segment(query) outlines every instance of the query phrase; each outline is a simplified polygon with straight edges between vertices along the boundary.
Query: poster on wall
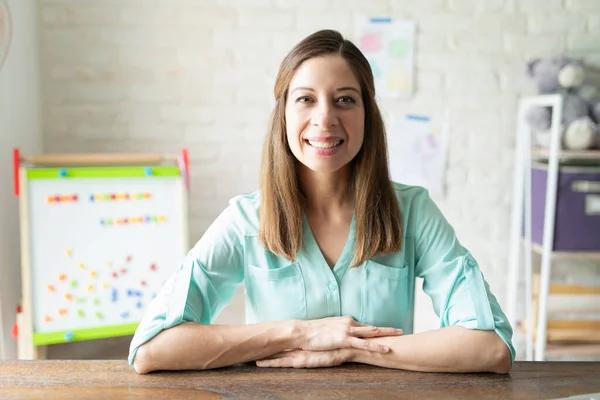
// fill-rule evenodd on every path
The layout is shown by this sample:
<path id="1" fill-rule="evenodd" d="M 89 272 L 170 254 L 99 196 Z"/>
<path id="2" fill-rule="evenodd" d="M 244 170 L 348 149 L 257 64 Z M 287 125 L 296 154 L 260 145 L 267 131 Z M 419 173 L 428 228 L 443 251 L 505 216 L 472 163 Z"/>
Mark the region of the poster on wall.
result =
<path id="1" fill-rule="evenodd" d="M 421 186 L 427 189 L 432 197 L 440 197 L 444 195 L 444 189 L 448 143 L 449 119 L 447 113 L 438 117 L 426 115 L 408 114 L 398 114 L 393 116 L 387 134 L 390 172 L 392 180 L 404 184 Z"/>
<path id="2" fill-rule="evenodd" d="M 374 76 L 377 95 L 382 98 L 407 99 L 412 97 L 414 89 L 414 55 L 416 22 L 407 20 L 393 20 L 389 18 L 361 18 L 356 21 L 355 42 L 369 62 Z"/>
<path id="3" fill-rule="evenodd" d="M 10 11 L 6 0 L 0 0 L 0 71 L 7 57 L 10 47 L 12 36 L 12 23 Z"/>

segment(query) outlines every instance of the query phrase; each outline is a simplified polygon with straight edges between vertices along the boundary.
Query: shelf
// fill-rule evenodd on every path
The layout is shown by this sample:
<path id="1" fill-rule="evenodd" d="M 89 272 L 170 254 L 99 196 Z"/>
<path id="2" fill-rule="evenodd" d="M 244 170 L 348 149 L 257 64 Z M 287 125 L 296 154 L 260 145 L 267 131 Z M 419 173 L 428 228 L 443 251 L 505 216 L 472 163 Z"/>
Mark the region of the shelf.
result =
<path id="1" fill-rule="evenodd" d="M 559 160 L 596 160 L 600 161 L 600 150 L 585 150 L 581 151 L 567 150 L 559 150 Z M 550 154 L 549 148 L 538 147 L 534 147 L 532 150 L 532 156 L 544 159 L 548 159 Z"/>
<path id="2" fill-rule="evenodd" d="M 556 259 L 570 259 L 577 260 L 596 261 L 600 261 L 600 251 L 551 251 L 551 258 Z M 542 255 L 543 251 L 543 247 L 536 243 L 532 243 L 531 246 L 533 251 L 539 255 Z"/>
<path id="3" fill-rule="evenodd" d="M 579 344 L 569 344 L 553 343 L 549 343 L 546 348 L 546 356 L 572 356 L 595 357 L 600 357 L 600 344 L 591 343 Z"/>

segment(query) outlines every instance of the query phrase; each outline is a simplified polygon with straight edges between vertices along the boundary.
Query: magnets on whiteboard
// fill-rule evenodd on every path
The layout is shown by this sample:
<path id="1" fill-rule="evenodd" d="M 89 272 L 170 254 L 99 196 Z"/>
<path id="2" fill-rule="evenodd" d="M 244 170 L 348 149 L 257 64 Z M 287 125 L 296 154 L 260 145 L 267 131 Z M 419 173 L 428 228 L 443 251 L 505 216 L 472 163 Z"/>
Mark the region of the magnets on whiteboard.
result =
<path id="1" fill-rule="evenodd" d="M 103 319 L 103 314 L 100 312 L 96 312 L 96 314 L 97 318 L 102 319 Z"/>
<path id="2" fill-rule="evenodd" d="M 91 278 L 95 278 L 97 274 L 95 270 L 91 270 L 93 271 L 90 271 L 90 276 Z"/>
<path id="3" fill-rule="evenodd" d="M 80 269 L 85 270 L 85 265 L 83 263 L 79 263 L 78 266 Z"/>
<path id="4" fill-rule="evenodd" d="M 122 318 L 126 318 L 129 317 L 129 312 L 123 312 L 121 315 Z"/>
<path id="5" fill-rule="evenodd" d="M 64 337 L 64 341 L 71 341 L 73 339 L 74 335 L 75 334 L 71 331 L 67 331 L 69 332 L 65 332 Z"/>
<path id="6" fill-rule="evenodd" d="M 146 282 L 145 281 L 141 281 L 141 285 L 144 286 L 146 286 Z"/>
<path id="7" fill-rule="evenodd" d="M 123 268 L 121 268 L 120 272 L 122 273 L 120 274 L 125 274 L 127 271 L 127 269 Z"/>
<path id="8" fill-rule="evenodd" d="M 55 287 L 52 285 L 47 285 L 48 290 L 51 292 L 55 292 Z"/>
<path id="9" fill-rule="evenodd" d="M 129 219 L 127 218 L 123 218 L 123 224 L 128 224 L 129 223 Z"/>
<path id="10" fill-rule="evenodd" d="M 71 301 L 72 299 L 72 295 L 70 293 L 66 293 L 65 295 L 65 299 L 68 301 Z"/>
<path id="11" fill-rule="evenodd" d="M 90 194 L 89 198 L 90 202 L 94 202 L 95 198 L 96 197 L 92 194 Z"/>
<path id="12" fill-rule="evenodd" d="M 166 220 L 166 216 L 162 215 L 159 217 L 159 221 L 161 222 L 165 222 Z"/>
<path id="13" fill-rule="evenodd" d="M 53 203 L 54 201 L 54 196 L 50 195 L 48 196 L 47 197 L 47 202 L 49 203 Z"/>
<path id="14" fill-rule="evenodd" d="M 87 290 L 89 292 L 93 292 L 94 290 L 94 285 L 88 285 Z"/>
<path id="15" fill-rule="evenodd" d="M 156 264 L 151 264 L 150 268 L 152 271 L 156 271 L 157 269 L 157 268 Z"/>
<path id="16" fill-rule="evenodd" d="M 56 202 L 60 202 L 61 198 L 60 195 L 55 195 L 54 197 L 54 201 Z"/>
<path id="17" fill-rule="evenodd" d="M 102 200 L 103 198 L 103 196 L 99 194 L 95 195 L 95 200 L 98 201 Z"/>
<path id="18" fill-rule="evenodd" d="M 128 297 L 132 297 L 134 292 L 132 291 L 134 290 L 128 289 L 127 291 L 127 295 Z"/>
<path id="19" fill-rule="evenodd" d="M 16 323 L 14 323 L 11 330 L 11 334 L 14 339 L 18 339 L 18 324 Z"/>
<path id="20" fill-rule="evenodd" d="M 152 194 L 148 192 L 144 193 L 144 198 L 146 199 L 150 199 L 152 196 Z"/>
<path id="21" fill-rule="evenodd" d="M 111 199 L 111 195 L 109 194 L 104 194 L 103 197 L 104 200 L 109 200 Z"/>
<path id="22" fill-rule="evenodd" d="M 72 280 L 71 283 L 71 287 L 77 287 L 78 284 L 76 280 Z"/>
<path id="23" fill-rule="evenodd" d="M 48 323 L 48 322 L 52 322 L 53 321 L 52 317 L 51 317 L 48 315 L 46 315 L 44 319 L 44 321 Z"/>
<path id="24" fill-rule="evenodd" d="M 95 298 L 94 301 L 94 305 L 98 305 L 100 304 L 100 300 L 99 298 Z"/>
<path id="25" fill-rule="evenodd" d="M 158 222 L 158 217 L 157 216 L 153 216 L 152 219 L 153 222 Z"/>
<path id="26" fill-rule="evenodd" d="M 124 197 L 126 200 L 130 200 L 130 196 L 127 192 L 126 194 L 125 192 Z"/>
<path id="27" fill-rule="evenodd" d="M 66 274 L 62 273 L 64 274 L 60 274 L 59 276 L 59 280 L 61 281 L 64 281 L 68 279 Z"/>
<path id="28" fill-rule="evenodd" d="M 137 308 L 140 309 L 142 308 L 142 303 L 140 302 L 139 301 L 136 305 Z"/>
<path id="29" fill-rule="evenodd" d="M 105 225 L 105 220 L 103 219 L 101 219 L 100 222 L 101 225 Z"/>
<path id="30" fill-rule="evenodd" d="M 109 267 L 111 267 L 112 263 L 110 260 L 107 260 L 106 262 L 106 266 Z"/>
<path id="31" fill-rule="evenodd" d="M 76 302 L 80 304 L 83 303 L 87 302 L 86 301 L 86 298 L 82 297 L 80 297 L 76 299 Z"/>
<path id="32" fill-rule="evenodd" d="M 112 302 L 116 302 L 117 300 L 117 292 L 116 288 L 113 288 L 111 295 L 111 300 Z"/>
<path id="33" fill-rule="evenodd" d="M 144 167 L 144 174 L 147 176 L 152 176 L 153 174 L 153 172 L 151 168 L 150 167 L 146 167 L 145 169 Z"/>
<path id="34" fill-rule="evenodd" d="M 151 222 L 152 218 L 152 217 L 147 215 L 145 218 L 145 222 L 147 223 Z"/>
<path id="35" fill-rule="evenodd" d="M 61 308 L 58 310 L 58 314 L 61 316 L 65 316 L 64 315 L 68 314 L 68 313 L 67 309 L 63 308 Z"/>
<path id="36" fill-rule="evenodd" d="M 110 287 L 111 285 L 108 283 L 104 283 L 103 286 L 104 289 L 106 289 Z"/>
<path id="37" fill-rule="evenodd" d="M 126 258 L 126 262 L 131 262 L 132 258 L 132 256 L 127 256 Z"/>
<path id="38" fill-rule="evenodd" d="M 76 201 L 78 200 L 78 196 L 75 194 L 74 193 L 71 197 L 71 200 L 75 202 Z"/>
<path id="39" fill-rule="evenodd" d="M 80 317 L 84 317 L 85 315 L 85 314 L 83 310 L 78 310 L 78 314 Z"/>
<path id="40" fill-rule="evenodd" d="M 118 274 L 115 272 L 113 272 L 112 275 L 114 278 L 118 278 Z"/>
<path id="41" fill-rule="evenodd" d="M 151 298 L 152 299 L 153 299 L 158 295 L 156 293 L 152 293 Z"/>
<path id="42" fill-rule="evenodd" d="M 110 198 L 111 200 L 115 200 L 116 198 L 116 194 L 112 193 L 111 195 L 110 193 Z"/>
<path id="43" fill-rule="evenodd" d="M 67 257 L 71 257 L 72 253 L 72 250 L 71 249 L 67 249 L 66 248 L 65 253 Z"/>
<path id="44" fill-rule="evenodd" d="M 59 172 L 59 176 L 64 178 L 65 177 L 67 176 L 67 170 L 65 169 L 61 169 Z"/>

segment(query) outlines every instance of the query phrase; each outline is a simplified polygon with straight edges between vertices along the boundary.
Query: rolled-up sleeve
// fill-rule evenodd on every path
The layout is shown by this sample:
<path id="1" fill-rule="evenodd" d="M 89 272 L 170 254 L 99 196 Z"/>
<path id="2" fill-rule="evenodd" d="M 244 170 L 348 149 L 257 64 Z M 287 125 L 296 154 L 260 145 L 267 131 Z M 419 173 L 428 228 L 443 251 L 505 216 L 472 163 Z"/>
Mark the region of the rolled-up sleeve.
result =
<path id="1" fill-rule="evenodd" d="M 130 344 L 128 362 L 132 366 L 138 348 L 161 332 L 185 322 L 192 322 L 210 324 L 230 301 L 235 291 L 244 279 L 243 253 L 235 207 L 231 205 L 221 213 L 185 258 L 172 277 L 166 281 L 160 291 L 150 304 Z"/>
<path id="2" fill-rule="evenodd" d="M 418 211 L 415 248 L 416 275 L 424 279 L 423 290 L 431 298 L 435 312 L 440 318 L 441 327 L 458 325 L 469 329 L 486 330 L 494 330 L 510 349 L 512 363 L 515 358 L 515 350 L 512 343 L 513 330 L 484 277 L 476 259 L 460 244 L 453 229 L 425 190 L 417 203 Z"/>

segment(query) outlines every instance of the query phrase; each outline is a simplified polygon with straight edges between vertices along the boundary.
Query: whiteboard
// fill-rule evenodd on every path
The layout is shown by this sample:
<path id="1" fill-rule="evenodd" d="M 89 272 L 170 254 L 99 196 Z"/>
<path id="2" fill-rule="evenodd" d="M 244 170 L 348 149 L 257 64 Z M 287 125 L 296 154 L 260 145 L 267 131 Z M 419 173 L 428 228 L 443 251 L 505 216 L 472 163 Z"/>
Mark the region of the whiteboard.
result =
<path id="1" fill-rule="evenodd" d="M 147 306 L 181 262 L 187 250 L 186 195 L 183 180 L 180 176 L 150 176 L 142 177 L 30 179 L 28 183 L 30 261 L 33 319 L 33 332 L 38 333 L 63 332 L 67 335 L 72 330 L 110 327 L 140 322 Z M 101 336 L 111 336 L 106 332 Z"/>

